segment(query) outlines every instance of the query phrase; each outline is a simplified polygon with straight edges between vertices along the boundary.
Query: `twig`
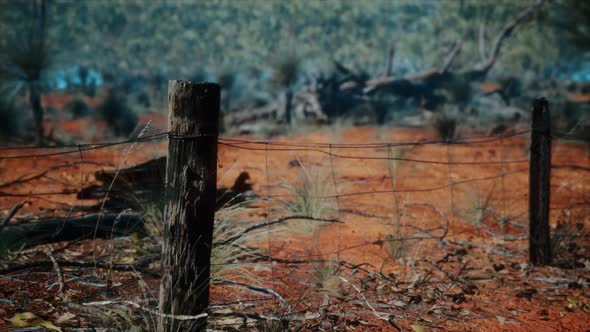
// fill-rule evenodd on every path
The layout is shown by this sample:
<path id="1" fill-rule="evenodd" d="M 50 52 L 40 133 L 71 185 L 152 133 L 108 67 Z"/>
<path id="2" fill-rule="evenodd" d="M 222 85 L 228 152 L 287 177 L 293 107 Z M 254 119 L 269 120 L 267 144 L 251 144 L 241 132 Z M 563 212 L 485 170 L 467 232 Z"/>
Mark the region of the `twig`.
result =
<path id="1" fill-rule="evenodd" d="M 462 290 L 466 293 L 472 293 L 472 288 L 475 287 L 472 283 L 459 276 L 460 274 L 465 268 L 470 261 L 465 262 L 461 267 L 456 275 L 453 274 L 444 268 L 435 263 L 429 261 L 425 259 L 420 259 L 418 260 L 427 263 L 433 267 L 440 271 L 444 274 L 451 280 L 458 284 Z"/>
<path id="2" fill-rule="evenodd" d="M 64 283 L 63 276 L 60 266 L 57 261 L 56 259 L 50 251 L 46 249 L 40 249 L 39 252 L 41 252 L 48 256 L 52 263 L 54 269 L 57 275 L 57 282 L 59 286 L 58 291 L 60 298 L 64 301 L 68 300 L 64 293 L 64 287 L 65 287 Z"/>
<path id="3" fill-rule="evenodd" d="M 432 209 L 442 217 L 446 224 L 444 228 L 444 233 L 440 236 L 439 240 L 443 240 L 446 236 L 448 232 L 449 228 L 450 222 L 448 218 L 442 210 L 441 210 L 437 207 L 431 204 L 427 203 L 414 203 L 412 204 L 408 204 L 408 206 L 424 207 L 428 207 Z"/>
<path id="4" fill-rule="evenodd" d="M 1 225 L 0 226 L 0 232 L 1 234 L 2 230 L 10 221 L 18 211 L 19 210 L 27 203 L 27 201 L 23 201 L 19 203 L 18 203 L 14 206 L 12 208 L 6 216 L 5 216 L 3 221 Z"/>
<path id="5" fill-rule="evenodd" d="M 83 306 L 97 306 L 120 305 L 127 305 L 132 306 L 138 309 L 151 313 L 151 314 L 170 319 L 179 320 L 193 320 L 202 319 L 210 316 L 206 313 L 202 313 L 198 315 L 179 315 L 163 314 L 158 311 L 154 309 L 148 308 L 134 302 L 130 301 L 126 301 L 122 300 L 123 301 L 101 301 L 82 303 Z"/>
<path id="6" fill-rule="evenodd" d="M 277 292 L 275 290 L 260 286 L 252 285 L 240 282 L 225 279 L 219 278 L 214 278 L 213 280 L 214 282 L 218 282 L 224 284 L 243 286 L 250 290 L 257 292 L 261 292 L 267 294 L 271 294 L 278 298 L 280 301 L 288 305 L 289 307 L 289 303 Z"/>
<path id="7" fill-rule="evenodd" d="M 99 262 L 95 263 L 93 262 L 61 260 L 56 260 L 60 266 L 90 268 L 98 268 L 129 272 L 138 271 L 154 277 L 160 277 L 159 273 L 147 270 L 148 269 L 142 268 L 150 263 L 147 261 L 141 262 L 141 265 L 137 264 L 111 264 Z M 18 271 L 27 269 L 49 267 L 53 265 L 52 260 L 36 260 L 34 261 L 21 263 L 7 266 L 7 267 L 0 269 L 0 274 L 7 274 Z"/>
<path id="8" fill-rule="evenodd" d="M 241 232 L 231 237 L 216 245 L 226 245 L 237 240 L 249 232 L 260 228 L 267 227 L 287 221 L 292 220 L 308 220 L 325 222 L 338 223 L 343 223 L 340 220 L 332 218 L 315 218 L 308 216 L 296 215 L 294 216 L 289 216 L 280 218 L 273 220 L 262 222 L 251 226 L 247 228 Z"/>
<path id="9" fill-rule="evenodd" d="M 42 178 L 50 172 L 59 169 L 72 167 L 81 164 L 85 163 L 99 165 L 109 165 L 109 164 L 93 162 L 91 161 L 86 161 L 82 162 L 76 162 L 59 165 L 52 166 L 41 172 L 36 174 L 30 175 L 23 175 L 12 181 L 0 184 L 0 188 L 4 188 L 19 184 L 25 183 L 37 179 Z"/>
<path id="10" fill-rule="evenodd" d="M 390 317 L 391 316 L 384 317 L 382 316 L 384 313 L 379 312 L 375 310 L 363 293 L 358 287 L 341 276 L 339 276 L 339 279 L 346 283 L 350 284 L 359 294 L 363 299 L 367 305 L 371 310 L 376 317 L 381 320 L 389 321 Z"/>

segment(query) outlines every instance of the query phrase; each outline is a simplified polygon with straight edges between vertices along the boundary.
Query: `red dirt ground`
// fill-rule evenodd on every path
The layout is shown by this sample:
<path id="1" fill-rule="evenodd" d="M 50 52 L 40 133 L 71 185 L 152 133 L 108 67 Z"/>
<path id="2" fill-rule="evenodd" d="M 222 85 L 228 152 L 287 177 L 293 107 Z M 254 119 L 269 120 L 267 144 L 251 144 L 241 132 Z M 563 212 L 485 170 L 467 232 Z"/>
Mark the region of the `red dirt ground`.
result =
<path id="1" fill-rule="evenodd" d="M 246 218 L 254 223 L 287 215 L 279 201 L 291 198 L 281 185 L 297 182 L 303 171 L 318 172 L 324 177 L 333 210 L 328 214 L 344 223 L 323 225 L 313 234 L 301 229 L 264 232 L 251 245 L 276 258 L 307 260 L 319 258 L 346 261 L 356 266 L 343 266 L 333 282 L 337 295 L 313 285 L 314 264 L 285 264 L 262 261 L 248 271 L 258 276 L 258 284 L 275 290 L 284 297 L 292 311 L 299 311 L 310 319 L 301 324 L 304 330 L 411 330 L 421 326 L 430 331 L 590 331 L 590 262 L 585 257 L 584 268 L 535 267 L 527 265 L 528 153 L 528 133 L 500 140 L 478 139 L 478 144 L 417 144 L 404 147 L 403 158 L 413 160 L 400 162 L 394 175 L 387 160 L 379 159 L 399 155 L 382 145 L 366 146 L 367 143 L 428 141 L 434 139 L 434 133 L 427 130 L 395 128 L 385 130 L 366 127 L 323 131 L 274 139 L 272 144 L 221 140 L 219 147 L 219 186 L 230 186 L 239 173 L 249 171 L 257 195 L 270 197 L 248 210 Z M 0 197 L 3 215 L 20 200 L 29 201 L 16 217 L 28 218 L 66 215 L 70 204 L 80 205 L 74 194 L 37 196 L 28 194 L 78 190 L 94 181 L 94 171 L 133 165 L 166 153 L 166 142 L 128 144 L 80 153 L 75 147 L 71 154 L 26 159 L 0 160 L 1 193 L 22 194 L 18 197 Z M 552 175 L 552 227 L 557 227 L 558 220 L 580 223 L 587 234 L 590 225 L 586 202 L 590 189 L 589 176 L 590 158 L 586 144 L 555 141 L 552 164 L 563 166 L 554 168 Z M 19 304 L 26 293 L 31 311 L 39 312 L 54 322 L 66 312 L 80 313 L 58 298 L 56 287 L 47 287 L 56 280 L 53 270 L 26 270 L 0 276 L 0 298 Z M 108 287 L 68 283 L 65 292 L 72 303 L 123 299 L 138 301 L 145 297 L 144 280 L 149 290 L 157 293 L 158 279 L 146 275 L 139 279 L 128 273 L 101 270 L 87 273 L 86 278 Z M 64 258 L 92 260 L 93 254 L 138 259 L 140 255 L 127 240 L 96 240 L 71 245 L 61 244 L 49 246 L 54 249 L 68 246 L 54 255 Z M 264 296 L 214 283 L 211 298 L 212 303 L 238 302 L 228 310 L 281 315 L 290 309 L 276 299 L 257 306 L 254 299 Z M 387 254 L 389 234 L 395 234 L 395 215 L 400 218 L 402 236 L 408 238 L 405 255 L 393 258 Z M 39 179 L 7 187 L 1 184 L 68 163 L 72 166 L 51 171 Z M 30 153 L 41 154 L 57 152 L 53 149 L 0 151 L 2 157 Z M 17 309 L 0 301 L 0 317 L 6 319 L 13 316 Z M 62 326 L 98 325 L 79 316 Z M 582 241 L 581 255 L 589 258 L 589 243 Z M 486 209 L 478 223 L 476 207 L 485 203 Z M 242 320 L 220 322 L 226 329 Z M 231 139 L 263 141 L 255 137 L 239 137 Z M 9 323 L 0 319 L 0 330 L 6 329 Z M 465 163 L 449 165 L 418 161 Z M 478 132 L 464 132 L 468 136 L 477 136 Z M 362 148 L 343 144 L 366 144 Z M 24 255 L 28 259 L 44 256 Z M 392 174 L 396 180 L 393 194 Z M 164 127 L 161 118 L 156 126 Z M 563 165 L 583 166 L 574 169 Z M 315 145 L 322 142 L 334 145 Z"/>

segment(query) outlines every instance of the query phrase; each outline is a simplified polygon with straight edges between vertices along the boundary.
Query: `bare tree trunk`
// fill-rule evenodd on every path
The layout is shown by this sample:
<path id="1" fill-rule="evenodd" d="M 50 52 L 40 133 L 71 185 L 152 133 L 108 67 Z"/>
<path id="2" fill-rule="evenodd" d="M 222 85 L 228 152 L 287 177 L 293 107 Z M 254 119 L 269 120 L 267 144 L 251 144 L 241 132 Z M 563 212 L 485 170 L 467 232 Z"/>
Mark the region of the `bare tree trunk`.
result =
<path id="1" fill-rule="evenodd" d="M 395 53 L 395 48 L 392 41 L 392 45 L 388 48 L 387 60 L 386 67 L 385 76 L 392 76 L 393 72 L 393 65 Z"/>
<path id="2" fill-rule="evenodd" d="M 292 107 L 293 93 L 291 89 L 292 88 L 287 88 L 285 92 L 285 120 L 286 124 L 290 126 L 292 123 L 292 116 L 293 118 L 292 111 Z"/>
<path id="3" fill-rule="evenodd" d="M 39 81 L 34 80 L 29 83 L 29 100 L 32 110 L 37 142 L 41 146 L 44 142 L 44 129 L 43 125 L 44 111 L 41 104 L 41 92 L 40 85 Z"/>

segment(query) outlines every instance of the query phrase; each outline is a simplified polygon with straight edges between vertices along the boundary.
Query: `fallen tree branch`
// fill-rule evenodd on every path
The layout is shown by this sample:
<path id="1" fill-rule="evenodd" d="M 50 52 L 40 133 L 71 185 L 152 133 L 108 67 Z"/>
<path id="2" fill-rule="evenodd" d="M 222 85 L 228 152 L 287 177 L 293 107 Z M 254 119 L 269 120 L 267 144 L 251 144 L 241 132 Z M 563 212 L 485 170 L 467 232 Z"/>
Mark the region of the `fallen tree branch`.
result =
<path id="1" fill-rule="evenodd" d="M 101 301 L 82 303 L 83 306 L 97 306 L 120 305 L 124 305 L 131 306 L 136 308 L 150 313 L 154 315 L 175 320 L 195 320 L 204 318 L 208 317 L 208 313 L 204 313 L 197 315 L 178 315 L 164 314 L 160 313 L 157 309 L 148 308 L 141 305 L 131 301 L 119 300 L 117 301 Z"/>
<path id="2" fill-rule="evenodd" d="M 246 283 L 229 280 L 220 278 L 214 278 L 212 282 L 216 282 L 220 284 L 226 284 L 233 285 L 242 286 L 252 291 L 261 293 L 274 295 L 276 297 L 282 302 L 288 306 L 289 306 L 289 304 L 279 293 L 272 289 L 260 286 L 247 284 Z"/>
<path id="3" fill-rule="evenodd" d="M 7 250 L 15 250 L 34 246 L 34 245 L 76 240 L 86 238 L 90 238 L 94 235 L 98 238 L 108 238 L 125 235 L 135 231 L 142 233 L 144 231 L 142 221 L 143 215 L 136 213 L 116 213 L 114 214 L 105 214 L 100 217 L 100 226 L 95 234 L 93 234 L 99 219 L 99 214 L 91 214 L 78 217 L 48 219 L 41 222 L 32 222 L 6 225 L 0 235 L 0 253 Z"/>
<path id="4" fill-rule="evenodd" d="M 0 223 L 0 233 L 1 233 L 3 229 L 10 221 L 18 211 L 19 210 L 27 203 L 27 201 L 23 201 L 19 203 L 18 203 L 14 206 L 11 209 L 7 215 L 5 216 L 3 221 L 1 225 Z"/>
<path id="5" fill-rule="evenodd" d="M 510 35 L 518 25 L 522 23 L 538 8 L 544 3 L 544 0 L 537 0 L 536 2 L 525 9 L 516 16 L 511 22 L 507 23 L 504 27 L 498 34 L 495 39 L 494 44 L 488 58 L 481 62 L 475 65 L 472 71 L 481 75 L 487 73 L 492 67 L 495 63 L 499 54 L 501 48 L 506 38 L 510 36 Z"/>
<path id="6" fill-rule="evenodd" d="M 52 166 L 41 172 L 35 174 L 29 175 L 25 175 L 21 176 L 14 180 L 4 183 L 0 184 L 0 188 L 4 188 L 19 184 L 25 183 L 33 180 L 41 178 L 45 176 L 52 171 L 63 168 L 68 168 L 82 164 L 91 164 L 103 166 L 105 165 L 110 166 L 109 164 L 93 162 L 94 161 L 80 161 L 76 162 L 70 163 L 65 164 Z"/>
<path id="7" fill-rule="evenodd" d="M 150 276 L 159 277 L 159 273 L 147 270 L 145 266 L 149 265 L 150 261 L 148 260 L 135 264 L 115 264 L 102 262 L 82 261 L 67 260 L 61 259 L 56 259 L 55 261 L 59 266 L 66 267 L 93 268 L 108 269 L 125 272 L 131 272 L 138 271 Z M 52 267 L 55 263 L 51 260 L 35 260 L 33 261 L 22 262 L 9 265 L 0 269 L 0 274 L 8 274 L 19 271 L 31 269 Z M 155 258 L 152 262 L 156 260 Z"/>

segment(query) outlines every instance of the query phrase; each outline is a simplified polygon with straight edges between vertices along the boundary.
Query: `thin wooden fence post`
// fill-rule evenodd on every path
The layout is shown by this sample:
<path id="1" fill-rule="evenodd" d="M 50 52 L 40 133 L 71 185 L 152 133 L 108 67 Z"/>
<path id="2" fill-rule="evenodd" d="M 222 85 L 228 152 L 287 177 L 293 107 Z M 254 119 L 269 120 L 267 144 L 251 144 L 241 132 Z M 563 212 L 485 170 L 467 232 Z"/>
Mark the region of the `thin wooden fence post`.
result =
<path id="1" fill-rule="evenodd" d="M 544 98 L 538 98 L 533 101 L 532 106 L 532 129 L 531 134 L 529 188 L 529 255 L 530 263 L 534 265 L 548 265 L 551 261 L 550 230 L 549 223 L 550 189 L 551 165 L 551 137 L 550 114 L 547 100 Z"/>
<path id="2" fill-rule="evenodd" d="M 166 175 L 166 204 L 164 214 L 164 225 L 162 255 L 162 268 L 163 272 L 160 290 L 160 315 L 158 319 L 158 331 L 205 331 L 207 322 L 206 316 L 200 319 L 184 320 L 170 316 L 195 316 L 206 314 L 209 302 L 210 264 L 216 197 L 217 144 L 220 106 L 220 86 L 212 83 L 194 83 L 183 81 L 169 81 L 168 91 L 169 107 L 169 142 Z"/>

